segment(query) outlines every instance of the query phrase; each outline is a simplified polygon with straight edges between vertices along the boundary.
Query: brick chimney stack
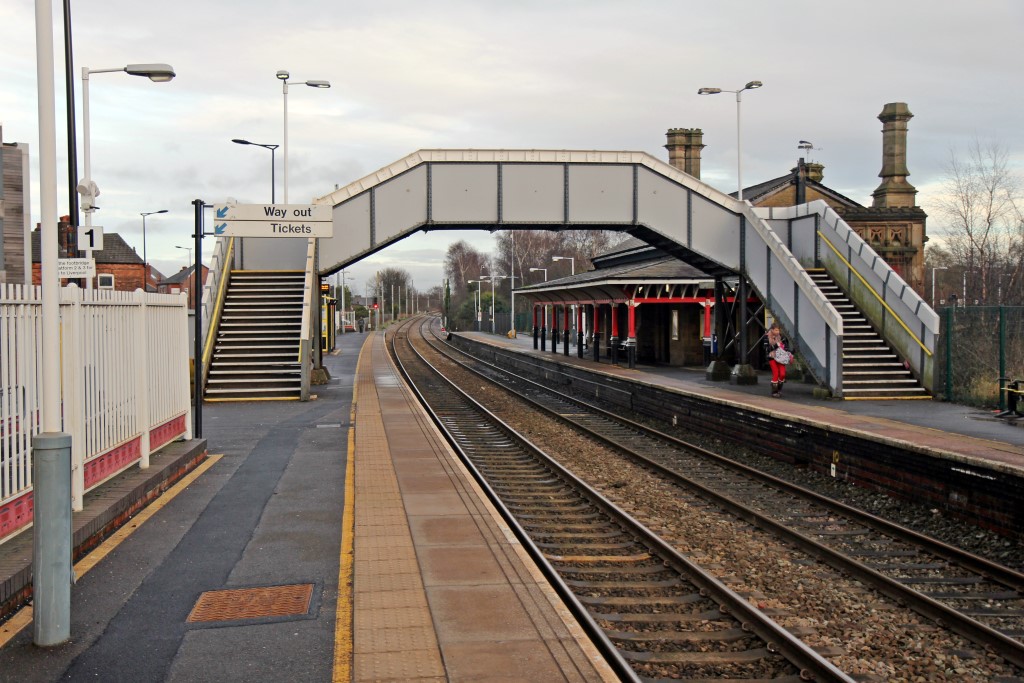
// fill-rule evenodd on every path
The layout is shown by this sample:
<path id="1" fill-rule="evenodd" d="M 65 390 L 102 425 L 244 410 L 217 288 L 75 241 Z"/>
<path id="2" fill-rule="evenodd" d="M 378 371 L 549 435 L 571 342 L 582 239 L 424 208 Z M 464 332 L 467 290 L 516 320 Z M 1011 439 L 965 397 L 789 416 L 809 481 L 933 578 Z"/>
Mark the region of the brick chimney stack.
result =
<path id="1" fill-rule="evenodd" d="M 887 103 L 878 118 L 883 124 L 883 165 L 879 176 L 883 181 L 873 193 L 873 207 L 916 207 L 916 189 L 907 180 L 909 173 L 907 166 L 907 138 L 908 122 L 913 116 L 906 103 Z"/>
<path id="2" fill-rule="evenodd" d="M 674 128 L 667 131 L 667 143 L 665 147 L 669 152 L 669 163 L 676 168 L 698 179 L 700 178 L 701 151 L 706 146 L 702 144 L 702 129 L 696 128 L 687 129 L 683 128 Z"/>

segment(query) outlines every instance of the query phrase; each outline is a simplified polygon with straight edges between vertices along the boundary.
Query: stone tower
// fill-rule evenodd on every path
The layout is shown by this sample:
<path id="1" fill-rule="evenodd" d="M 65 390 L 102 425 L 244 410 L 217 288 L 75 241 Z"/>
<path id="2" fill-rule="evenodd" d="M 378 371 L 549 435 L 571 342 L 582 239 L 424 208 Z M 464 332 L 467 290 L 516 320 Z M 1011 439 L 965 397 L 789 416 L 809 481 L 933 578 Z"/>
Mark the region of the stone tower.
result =
<path id="1" fill-rule="evenodd" d="M 883 124 L 883 158 L 882 169 L 879 175 L 883 180 L 873 194 L 873 207 L 885 208 L 900 207 L 912 207 L 916 205 L 916 189 L 907 180 L 909 173 L 907 166 L 907 140 L 908 122 L 913 116 L 906 103 L 886 103 L 878 118 Z"/>
<path id="2" fill-rule="evenodd" d="M 676 168 L 698 179 L 700 178 L 701 152 L 705 146 L 702 142 L 703 133 L 701 128 L 674 128 L 667 131 L 667 143 L 665 147 L 669 153 L 669 163 Z"/>

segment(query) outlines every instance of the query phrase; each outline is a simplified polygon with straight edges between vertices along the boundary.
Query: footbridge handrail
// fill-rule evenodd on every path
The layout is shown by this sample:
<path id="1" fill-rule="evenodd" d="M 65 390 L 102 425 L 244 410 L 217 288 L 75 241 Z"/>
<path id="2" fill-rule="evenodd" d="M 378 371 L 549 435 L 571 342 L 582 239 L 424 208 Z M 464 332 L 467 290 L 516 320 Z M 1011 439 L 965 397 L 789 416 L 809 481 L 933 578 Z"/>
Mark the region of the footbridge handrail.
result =
<path id="1" fill-rule="evenodd" d="M 772 228 L 749 202 L 744 202 L 741 213 L 768 250 L 767 254 L 757 248 L 757 244 L 745 243 L 744 273 L 772 315 L 796 344 L 795 348 L 814 375 L 838 396 L 842 396 L 842 373 L 841 354 L 844 329 L 842 317 L 812 280 L 804 268 L 777 231 Z"/>
<path id="2" fill-rule="evenodd" d="M 939 331 L 939 316 L 871 246 L 866 242 L 822 199 L 800 206 L 755 210 L 779 232 L 786 235 L 789 246 L 798 260 L 817 267 L 824 267 L 884 338 L 907 363 L 926 389 L 933 390 L 934 357 Z"/>
<path id="3" fill-rule="evenodd" d="M 918 345 L 927 355 L 932 356 L 933 352 L 924 343 L 896 314 L 880 295 L 871 288 L 869 284 L 861 274 L 857 272 L 850 263 L 821 231 L 816 232 L 826 244 L 846 266 L 850 268 L 852 273 L 870 292 L 882 307 L 893 316 L 896 321 Z"/>
<path id="4" fill-rule="evenodd" d="M 219 236 L 216 241 L 210 262 L 209 271 L 203 290 L 201 308 L 203 337 L 202 356 L 202 377 L 197 378 L 201 387 L 205 387 L 216 336 L 216 331 L 222 311 L 233 258 L 234 237 Z"/>

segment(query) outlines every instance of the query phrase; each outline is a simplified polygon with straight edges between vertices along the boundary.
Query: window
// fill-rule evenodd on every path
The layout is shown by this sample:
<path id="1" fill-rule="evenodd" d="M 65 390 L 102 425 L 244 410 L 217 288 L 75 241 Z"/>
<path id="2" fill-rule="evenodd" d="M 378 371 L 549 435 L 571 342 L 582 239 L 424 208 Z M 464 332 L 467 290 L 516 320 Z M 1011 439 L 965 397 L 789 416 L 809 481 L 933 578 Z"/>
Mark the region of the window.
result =
<path id="1" fill-rule="evenodd" d="M 97 274 L 97 289 L 114 289 L 114 274 Z"/>

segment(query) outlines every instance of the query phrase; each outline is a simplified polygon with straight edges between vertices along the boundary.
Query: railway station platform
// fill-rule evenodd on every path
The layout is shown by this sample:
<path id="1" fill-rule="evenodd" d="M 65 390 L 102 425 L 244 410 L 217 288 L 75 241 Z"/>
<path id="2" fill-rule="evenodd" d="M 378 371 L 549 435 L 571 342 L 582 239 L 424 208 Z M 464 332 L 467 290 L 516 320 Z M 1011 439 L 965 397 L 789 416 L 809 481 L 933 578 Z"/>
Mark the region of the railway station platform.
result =
<path id="1" fill-rule="evenodd" d="M 786 381 L 781 400 L 770 397 L 770 372 L 758 372 L 758 385 L 740 385 L 706 379 L 704 367 L 686 367 L 637 365 L 633 370 L 626 367 L 624 354 L 619 365 L 612 365 L 602 352 L 602 361 L 595 362 L 589 348 L 582 359 L 578 358 L 576 347 L 570 344 L 568 356 L 560 343 L 556 353 L 534 349 L 532 336 L 523 334 L 513 338 L 481 332 L 455 332 L 474 341 L 495 346 L 528 356 L 605 373 L 621 379 L 663 387 L 721 402 L 751 408 L 764 414 L 868 436 L 881 442 L 912 445 L 917 449 L 952 458 L 976 459 L 996 467 L 1014 471 L 1017 476 L 1024 477 L 1024 418 L 1013 420 L 996 418 L 991 412 L 978 408 L 934 400 L 837 400 L 815 398 L 814 385 L 798 381 Z"/>
<path id="2" fill-rule="evenodd" d="M 339 334 L 337 352 L 323 357 L 331 381 L 312 388 L 317 398 L 308 402 L 248 402 L 207 404 L 204 409 L 205 460 L 77 564 L 72 596 L 71 641 L 46 650 L 32 645 L 31 614 L 24 609 L 0 625 L 0 680 L 43 681 L 282 681 L 612 681 L 615 677 L 403 384 L 385 354 L 383 334 Z M 0 579 L 30 571 L 31 554 L 12 559 L 6 543 L 0 550 Z M 97 516 L 97 500 L 89 499 L 76 527 Z M 105 496 L 125 497 L 129 486 Z"/>

